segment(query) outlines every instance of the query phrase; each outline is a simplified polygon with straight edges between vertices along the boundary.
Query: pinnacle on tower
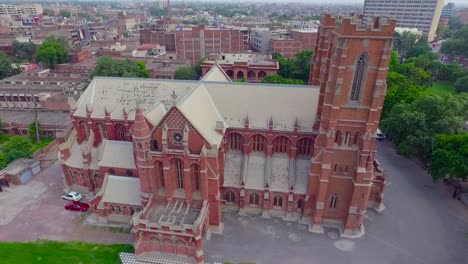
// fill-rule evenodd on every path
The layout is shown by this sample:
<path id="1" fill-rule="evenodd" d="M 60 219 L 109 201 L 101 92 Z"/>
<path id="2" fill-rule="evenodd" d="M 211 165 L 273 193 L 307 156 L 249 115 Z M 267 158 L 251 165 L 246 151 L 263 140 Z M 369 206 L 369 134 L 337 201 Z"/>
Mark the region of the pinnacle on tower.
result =
<path id="1" fill-rule="evenodd" d="M 147 123 L 143 113 L 141 109 L 138 106 L 136 109 L 136 113 L 133 131 L 133 137 L 136 138 L 145 138 L 150 136 L 150 130 Z"/>

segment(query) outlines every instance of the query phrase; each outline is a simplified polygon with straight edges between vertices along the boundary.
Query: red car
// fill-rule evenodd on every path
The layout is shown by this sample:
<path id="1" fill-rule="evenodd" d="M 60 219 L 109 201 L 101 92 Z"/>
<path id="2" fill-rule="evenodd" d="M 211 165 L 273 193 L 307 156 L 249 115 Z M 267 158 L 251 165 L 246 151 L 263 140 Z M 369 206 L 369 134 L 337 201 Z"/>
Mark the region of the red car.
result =
<path id="1" fill-rule="evenodd" d="M 89 204 L 81 202 L 73 201 L 74 202 L 70 202 L 65 205 L 65 209 L 67 210 L 76 211 L 80 211 L 84 212 L 88 210 L 89 208 Z"/>

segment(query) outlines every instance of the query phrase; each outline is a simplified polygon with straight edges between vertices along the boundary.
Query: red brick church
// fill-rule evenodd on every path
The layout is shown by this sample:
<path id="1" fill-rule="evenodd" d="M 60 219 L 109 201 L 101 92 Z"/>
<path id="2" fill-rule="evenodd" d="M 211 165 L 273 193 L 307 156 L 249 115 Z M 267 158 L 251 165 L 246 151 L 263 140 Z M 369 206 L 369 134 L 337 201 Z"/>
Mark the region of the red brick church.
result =
<path id="1" fill-rule="evenodd" d="M 92 211 L 104 222 L 131 222 L 133 226 L 136 254 L 138 258 L 171 255 L 203 264 L 203 238 L 207 232 L 222 233 L 221 208 L 244 214 L 256 214 L 263 217 L 278 217 L 288 221 L 297 221 L 309 226 L 311 232 L 323 233 L 323 226 L 337 226 L 345 237 L 360 237 L 364 232 L 364 214 L 368 208 L 382 210 L 385 179 L 375 159 L 376 149 L 375 133 L 378 126 L 386 90 L 386 77 L 393 44 L 394 20 L 375 19 L 371 24 L 364 24 L 359 17 L 335 17 L 326 14 L 321 23 L 308 86 L 242 83 L 232 82 L 219 65 L 215 65 L 201 80 L 197 81 L 96 77 L 78 101 L 71 104 L 71 114 L 74 128 L 60 146 L 60 157 L 66 187 L 89 192 L 94 196 L 90 203 Z"/>

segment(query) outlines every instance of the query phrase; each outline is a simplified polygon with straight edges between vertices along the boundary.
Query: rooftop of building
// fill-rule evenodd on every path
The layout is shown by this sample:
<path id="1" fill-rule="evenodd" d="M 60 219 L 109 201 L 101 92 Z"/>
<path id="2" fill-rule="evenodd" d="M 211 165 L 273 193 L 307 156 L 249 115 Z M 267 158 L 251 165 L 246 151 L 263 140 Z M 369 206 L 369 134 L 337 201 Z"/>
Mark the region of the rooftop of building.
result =
<path id="1" fill-rule="evenodd" d="M 276 67 L 278 63 L 276 60 L 274 60 L 270 54 L 256 53 L 221 53 L 219 54 L 210 54 L 208 59 L 202 63 L 207 64 L 213 64 L 216 62 L 220 64 L 226 64 L 245 63 L 248 65 L 253 65 L 272 66 Z"/>
<path id="2" fill-rule="evenodd" d="M 158 204 L 149 212 L 148 219 L 150 222 L 157 223 L 160 225 L 181 226 L 186 225 L 193 225 L 196 221 L 200 214 L 202 209 L 194 207 L 184 201 L 176 200 L 166 204 Z"/>
<path id="3" fill-rule="evenodd" d="M 132 158 L 128 158 L 133 156 L 133 146 L 132 142 L 122 141 L 104 140 L 103 146 L 103 150 L 98 165 L 100 167 L 123 168 L 128 169 L 136 169 L 135 160 Z"/>
<path id="4" fill-rule="evenodd" d="M 7 167 L 2 170 L 2 172 L 6 172 L 8 174 L 12 175 L 16 175 L 29 168 L 40 162 L 38 160 L 32 159 L 21 158 L 19 159 L 18 159 L 9 164 Z"/>
<path id="5" fill-rule="evenodd" d="M 104 187 L 104 193 L 101 201 L 104 202 L 116 204 L 141 205 L 140 188 L 140 179 L 137 177 L 127 177 L 123 176 L 107 175 L 106 180 Z"/>
<path id="6" fill-rule="evenodd" d="M 319 92 L 316 86 L 300 85 L 291 85 L 231 82 L 224 72 L 219 66 L 215 65 L 203 80 L 197 81 L 101 77 L 96 77 L 91 83 L 73 108 L 75 108 L 74 117 L 87 117 L 87 111 L 92 111 L 91 118 L 103 119 L 107 110 L 112 120 L 123 120 L 125 116 L 130 120 L 135 120 L 135 109 L 137 104 L 143 111 L 148 122 L 154 126 L 159 124 L 167 113 L 175 106 L 195 128 L 210 144 L 219 146 L 223 136 L 217 132 L 219 125 L 224 129 L 230 127 L 243 128 L 247 119 L 251 129 L 268 129 L 271 122 L 274 130 L 283 131 L 293 131 L 296 127 L 299 132 L 312 132 L 312 127 L 315 121 Z"/>
<path id="7" fill-rule="evenodd" d="M 69 112 L 45 111 L 38 111 L 38 120 L 41 125 L 61 125 L 65 127 L 71 126 L 71 120 Z M 11 123 L 20 124 L 31 124 L 35 119 L 35 113 L 32 111 L 18 111 L 2 110 L 0 113 L 0 118 L 4 124 L 4 126 Z"/>

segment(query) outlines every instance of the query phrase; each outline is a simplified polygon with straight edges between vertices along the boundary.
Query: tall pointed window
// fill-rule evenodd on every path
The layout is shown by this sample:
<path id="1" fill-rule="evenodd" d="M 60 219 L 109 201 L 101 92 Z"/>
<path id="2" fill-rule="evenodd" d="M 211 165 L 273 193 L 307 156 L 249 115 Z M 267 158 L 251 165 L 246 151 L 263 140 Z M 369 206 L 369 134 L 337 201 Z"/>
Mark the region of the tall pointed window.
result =
<path id="1" fill-rule="evenodd" d="M 183 170 L 182 163 L 180 159 L 176 159 L 175 161 L 177 178 L 177 184 L 178 188 L 183 189 L 184 187 Z"/>
<path id="2" fill-rule="evenodd" d="M 102 140 L 105 139 L 107 139 L 107 133 L 105 124 L 101 123 L 97 123 L 98 129 Z"/>
<path id="3" fill-rule="evenodd" d="M 358 59 L 356 63 L 356 65 L 354 75 L 351 92 L 351 98 L 350 96 L 351 101 L 355 101 L 359 100 L 360 92 L 362 88 L 363 84 L 363 80 L 367 65 L 368 61 L 368 57 L 366 53 L 362 53 Z"/>

